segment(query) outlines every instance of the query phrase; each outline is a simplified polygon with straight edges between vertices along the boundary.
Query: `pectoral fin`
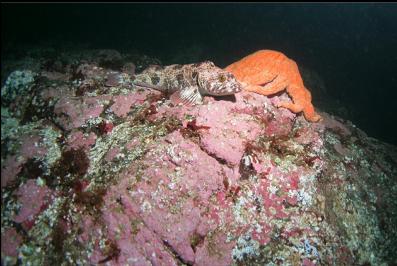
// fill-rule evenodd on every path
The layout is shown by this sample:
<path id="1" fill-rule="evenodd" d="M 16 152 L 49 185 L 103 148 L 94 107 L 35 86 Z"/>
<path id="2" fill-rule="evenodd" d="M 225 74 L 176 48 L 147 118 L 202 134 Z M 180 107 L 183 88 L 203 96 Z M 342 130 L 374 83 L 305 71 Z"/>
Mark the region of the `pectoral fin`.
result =
<path id="1" fill-rule="evenodd" d="M 201 95 L 197 86 L 191 86 L 182 89 L 175 92 L 170 96 L 170 100 L 175 104 L 177 104 L 181 103 L 187 105 L 201 104 L 203 101 L 203 99 Z"/>

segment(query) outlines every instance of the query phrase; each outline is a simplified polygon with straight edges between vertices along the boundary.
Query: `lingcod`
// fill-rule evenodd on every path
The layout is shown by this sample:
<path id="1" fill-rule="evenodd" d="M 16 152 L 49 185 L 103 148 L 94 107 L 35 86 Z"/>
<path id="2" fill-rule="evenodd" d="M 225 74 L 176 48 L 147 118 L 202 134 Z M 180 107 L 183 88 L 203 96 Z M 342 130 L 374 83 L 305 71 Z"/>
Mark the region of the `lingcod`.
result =
<path id="1" fill-rule="evenodd" d="M 242 87 L 241 83 L 230 73 L 218 67 L 212 61 L 205 61 L 200 63 L 188 64 L 176 64 L 165 66 L 154 65 L 147 68 L 139 74 L 136 74 L 133 83 L 135 86 L 154 89 L 166 93 L 175 102 L 181 102 L 187 104 L 201 104 L 203 101 L 203 97 L 208 95 L 213 96 L 221 96 L 232 95 L 241 91 Z"/>

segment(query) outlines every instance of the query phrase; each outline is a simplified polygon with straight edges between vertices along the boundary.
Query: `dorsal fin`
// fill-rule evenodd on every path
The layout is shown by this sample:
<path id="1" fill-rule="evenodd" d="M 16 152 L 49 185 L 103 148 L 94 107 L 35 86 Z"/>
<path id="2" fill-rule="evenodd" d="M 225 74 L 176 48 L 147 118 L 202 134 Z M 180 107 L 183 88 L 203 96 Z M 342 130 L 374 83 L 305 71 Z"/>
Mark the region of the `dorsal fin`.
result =
<path id="1" fill-rule="evenodd" d="M 167 90 L 166 88 L 159 86 L 154 85 L 149 83 L 147 83 L 140 81 L 136 80 L 132 82 L 133 84 L 134 85 L 138 87 L 148 88 L 157 90 L 162 92 L 166 92 Z"/>

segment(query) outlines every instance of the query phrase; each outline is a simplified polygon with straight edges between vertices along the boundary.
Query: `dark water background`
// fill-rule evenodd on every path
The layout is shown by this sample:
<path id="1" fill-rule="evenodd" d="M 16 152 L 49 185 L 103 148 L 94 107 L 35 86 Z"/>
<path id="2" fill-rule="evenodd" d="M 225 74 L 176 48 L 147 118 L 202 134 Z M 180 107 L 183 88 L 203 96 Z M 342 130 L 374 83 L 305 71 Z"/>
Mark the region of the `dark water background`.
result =
<path id="1" fill-rule="evenodd" d="M 301 66 L 316 71 L 324 81 L 329 96 L 328 103 L 332 103 L 337 99 L 338 103 L 351 111 L 352 115 L 346 117 L 369 135 L 387 142 L 397 144 L 397 4 L 393 3 L 300 4 L 231 3 L 227 4 L 98 4 L 2 4 L 2 47 L 16 47 L 20 45 L 38 45 L 46 41 L 52 41 L 53 45 L 61 45 L 65 43 L 84 43 L 93 48 L 117 49 L 121 52 L 134 49 L 161 59 L 163 64 L 180 63 L 189 63 L 189 57 L 182 57 L 176 62 L 175 55 L 190 48 L 197 54 L 195 59 L 200 60 L 208 59 L 223 67 L 259 49 L 272 49 L 281 51 L 294 60 Z M 2 48 L 2 55 L 13 51 Z"/>

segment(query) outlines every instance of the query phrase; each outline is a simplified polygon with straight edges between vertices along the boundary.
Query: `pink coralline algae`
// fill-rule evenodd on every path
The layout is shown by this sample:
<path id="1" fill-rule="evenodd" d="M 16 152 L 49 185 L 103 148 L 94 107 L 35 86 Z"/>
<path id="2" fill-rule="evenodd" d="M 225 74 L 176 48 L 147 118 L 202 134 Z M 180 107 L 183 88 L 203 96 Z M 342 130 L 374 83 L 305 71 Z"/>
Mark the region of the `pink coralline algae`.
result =
<path id="1" fill-rule="evenodd" d="M 130 110 L 132 106 L 134 106 L 138 104 L 143 104 L 147 98 L 149 94 L 152 94 L 150 92 L 146 91 L 145 92 L 139 93 L 132 93 L 128 95 L 121 95 L 113 97 L 114 104 L 110 107 L 113 112 L 118 116 L 121 117 L 125 117 Z M 157 94 L 159 94 L 158 91 Z"/>
<path id="2" fill-rule="evenodd" d="M 116 148 L 112 148 L 107 152 L 105 157 L 106 161 L 112 161 L 120 152 L 120 148 L 118 147 L 114 147 Z"/>
<path id="3" fill-rule="evenodd" d="M 322 112 L 323 122 L 309 123 L 300 115 L 275 106 L 278 102 L 288 100 L 286 93 L 271 98 L 243 91 L 233 96 L 217 97 L 206 96 L 202 105 L 176 105 L 158 91 L 136 88 L 129 82 L 133 77 L 115 70 L 133 62 L 124 62 L 122 54 L 117 54 L 115 63 L 111 57 L 82 60 L 79 66 L 65 67 L 69 80 L 52 72 L 50 66 L 43 75 L 51 80 L 39 79 L 34 101 L 30 104 L 37 109 L 35 119 L 25 119 L 22 129 L 2 140 L 2 197 L 2 264 L 58 265 L 63 264 L 92 265 L 314 265 L 387 265 L 396 261 L 397 217 L 396 175 L 397 147 L 370 138 L 351 123 Z M 11 108 L 11 117 L 5 117 L 6 126 L 15 122 Z M 59 87 L 54 87 L 53 82 L 59 82 Z"/>
<path id="4" fill-rule="evenodd" d="M 24 162 L 25 161 L 18 161 L 17 156 L 13 155 L 14 156 L 10 156 L 5 160 L 4 165 L 4 167 L 2 164 L 1 175 L 1 187 L 4 187 L 8 184 L 13 180 L 14 180 L 20 171 Z"/>
<path id="5" fill-rule="evenodd" d="M 201 205 L 208 201 L 213 192 L 223 188 L 223 167 L 218 165 L 215 159 L 209 156 L 190 141 L 184 139 L 179 132 L 175 132 L 153 146 L 153 151 L 149 152 L 145 159 L 151 165 L 145 165 L 146 170 L 142 173 L 150 183 L 144 181 L 136 183 L 134 192 L 129 190 L 132 183 L 130 173 L 125 175 L 125 179 L 117 185 L 109 189 L 105 199 L 103 220 L 109 231 L 109 238 L 120 248 L 118 262 L 122 264 L 128 262 L 127 258 L 132 255 L 131 247 L 143 249 L 138 257 L 148 255 L 148 259 L 156 265 L 173 265 L 175 260 L 164 260 L 171 255 L 161 254 L 171 248 L 185 263 L 194 263 L 196 256 L 191 242 L 204 237 L 202 230 L 198 230 L 202 223 L 206 223 L 206 219 L 202 214 Z M 154 243 L 160 246 L 156 249 L 151 246 L 143 245 L 140 235 L 145 238 L 156 236 Z M 187 180 L 182 179 L 183 176 L 194 176 L 196 173 L 198 178 Z M 159 250 L 153 258 L 148 250 Z M 124 225 L 136 222 L 135 229 Z M 130 240 L 134 238 L 138 243 L 131 246 Z M 221 260 L 230 261 L 231 257 L 226 257 Z M 199 257 L 203 262 L 210 259 Z M 164 259 L 156 262 L 158 256 Z M 177 165 L 185 165 L 185 170 Z M 120 212 L 112 212 L 116 209 L 120 209 Z M 153 193 L 159 195 L 153 198 Z M 192 197 L 187 197 L 190 192 Z M 135 238 L 132 234 L 138 234 Z M 219 249 L 223 252 L 220 245 Z M 199 254 L 203 253 L 202 249 Z"/>
<path id="6" fill-rule="evenodd" d="M 51 201 L 51 190 L 46 187 L 40 187 L 36 185 L 36 180 L 30 179 L 18 189 L 15 194 L 18 198 L 19 203 L 21 207 L 16 215 L 12 218 L 14 222 L 22 224 L 25 229 L 29 229 L 33 226 L 35 219 L 40 212 L 47 208 Z"/>
<path id="7" fill-rule="evenodd" d="M 109 95 L 104 97 L 87 97 L 82 99 L 70 98 L 61 98 L 56 104 L 54 108 L 54 114 L 59 118 L 58 122 L 64 129 L 69 130 L 80 127 L 80 126 L 84 125 L 87 120 L 99 117 L 99 115 L 103 112 L 104 108 L 104 103 L 100 103 L 103 101 L 110 100 Z"/>
<path id="8" fill-rule="evenodd" d="M 42 138 L 36 135 L 28 136 L 30 135 L 25 135 L 20 138 L 22 143 L 19 146 L 18 156 L 14 155 L 7 157 L 4 164 L 2 164 L 1 175 L 1 187 L 3 187 L 10 183 L 14 181 L 18 174 L 21 170 L 24 163 L 26 163 L 29 159 L 36 158 L 40 158 L 44 157 L 47 151 L 42 142 Z"/>
<path id="9" fill-rule="evenodd" d="M 240 101 L 236 104 L 229 102 L 220 104 L 216 103 L 201 107 L 197 115 L 196 124 L 199 126 L 204 125 L 210 128 L 207 130 L 203 130 L 201 141 L 202 148 L 203 148 L 209 153 L 213 154 L 219 158 L 224 160 L 231 165 L 238 166 L 244 152 L 246 142 L 253 141 L 259 137 L 263 132 L 262 127 L 255 122 L 251 115 L 242 113 L 235 113 L 232 111 L 241 107 Z M 212 115 L 215 111 L 218 115 Z"/>
<path id="10" fill-rule="evenodd" d="M 5 256 L 16 257 L 18 254 L 17 248 L 21 245 L 23 238 L 16 232 L 15 228 L 8 228 L 3 231 L 2 229 L 1 240 L 1 251 L 2 257 Z"/>
<path id="11" fill-rule="evenodd" d="M 77 131 L 70 134 L 68 140 L 67 139 L 68 148 L 71 149 L 77 150 L 81 148 L 85 150 L 89 150 L 91 146 L 93 146 L 95 143 L 97 137 L 95 133 L 91 132 L 88 136 L 84 136 L 84 135 L 81 131 Z"/>

